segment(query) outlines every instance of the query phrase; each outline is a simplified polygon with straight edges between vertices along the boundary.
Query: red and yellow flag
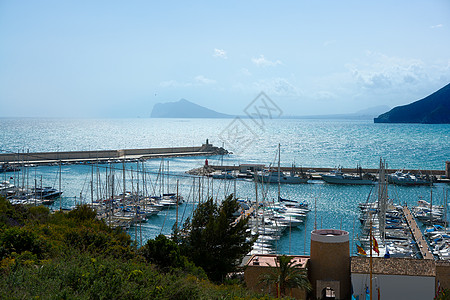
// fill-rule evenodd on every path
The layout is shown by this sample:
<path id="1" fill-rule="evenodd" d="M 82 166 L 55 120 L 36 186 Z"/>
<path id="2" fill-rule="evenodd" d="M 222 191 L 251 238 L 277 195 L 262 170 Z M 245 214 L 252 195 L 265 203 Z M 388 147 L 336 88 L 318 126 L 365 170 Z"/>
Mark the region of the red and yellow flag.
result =
<path id="1" fill-rule="evenodd" d="M 356 244 L 357 248 L 358 254 L 365 255 L 363 256 L 367 255 L 363 248 L 361 246 L 357 245 Z"/>
<path id="2" fill-rule="evenodd" d="M 378 244 L 374 236 L 373 239 L 373 249 L 379 256 L 379 249 Z"/>

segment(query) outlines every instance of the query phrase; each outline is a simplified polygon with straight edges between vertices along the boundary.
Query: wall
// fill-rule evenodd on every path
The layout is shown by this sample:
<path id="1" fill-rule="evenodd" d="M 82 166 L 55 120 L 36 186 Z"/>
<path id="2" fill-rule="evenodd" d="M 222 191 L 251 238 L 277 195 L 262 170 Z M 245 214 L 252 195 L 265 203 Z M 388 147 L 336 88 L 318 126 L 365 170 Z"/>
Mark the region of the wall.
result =
<path id="1" fill-rule="evenodd" d="M 438 280 L 441 288 L 450 289 L 450 261 L 436 261 L 436 289 L 437 291 Z"/>
<path id="2" fill-rule="evenodd" d="M 0 163 L 4 162 L 25 161 L 49 161 L 47 160 L 84 159 L 109 158 L 119 158 L 123 156 L 138 155 L 166 154 L 175 153 L 198 152 L 202 147 L 174 147 L 172 148 L 158 148 L 136 149 L 110 150 L 88 151 L 77 151 L 55 152 L 46 152 L 11 154 L 0 154 Z"/>
<path id="3" fill-rule="evenodd" d="M 373 294 L 372 292 L 373 299 L 377 299 L 377 287 L 380 287 L 380 299 L 401 299 L 416 300 L 433 299 L 435 295 L 435 277 L 419 276 L 391 275 L 385 275 L 373 274 Z M 369 274 L 351 274 L 352 281 L 352 285 L 355 296 L 359 295 L 359 299 L 365 299 L 365 292 L 366 286 L 369 286 Z"/>

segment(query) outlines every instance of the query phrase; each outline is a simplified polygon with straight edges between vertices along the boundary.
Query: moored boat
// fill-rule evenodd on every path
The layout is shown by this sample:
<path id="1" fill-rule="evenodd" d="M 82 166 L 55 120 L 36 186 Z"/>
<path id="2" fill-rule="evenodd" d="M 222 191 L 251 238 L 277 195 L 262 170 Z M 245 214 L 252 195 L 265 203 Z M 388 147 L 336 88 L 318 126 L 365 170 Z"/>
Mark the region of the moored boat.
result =
<path id="1" fill-rule="evenodd" d="M 339 168 L 335 170 L 333 170 L 328 174 L 321 174 L 322 179 L 326 182 L 329 183 L 333 184 L 356 185 L 365 185 L 374 184 L 374 177 L 367 174 L 352 175 L 343 173 L 341 169 Z"/>

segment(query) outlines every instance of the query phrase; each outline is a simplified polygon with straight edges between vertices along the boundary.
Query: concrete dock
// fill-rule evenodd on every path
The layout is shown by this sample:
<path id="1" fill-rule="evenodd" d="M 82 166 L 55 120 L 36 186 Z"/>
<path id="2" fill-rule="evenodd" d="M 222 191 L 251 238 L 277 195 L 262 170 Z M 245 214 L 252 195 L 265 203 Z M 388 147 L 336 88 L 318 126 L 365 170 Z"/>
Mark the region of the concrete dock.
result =
<path id="1" fill-rule="evenodd" d="M 294 171 L 298 172 L 302 171 L 308 173 L 310 173 L 313 177 L 318 176 L 321 174 L 328 173 L 336 169 L 334 166 L 333 168 L 327 167 L 318 167 L 296 166 Z M 408 172 L 415 174 L 420 172 L 424 174 L 439 176 L 445 175 L 445 170 L 429 170 L 407 169 L 403 169 L 403 172 L 407 173 Z M 229 166 L 210 165 L 208 166 L 216 170 L 238 171 L 243 168 L 241 167 L 247 164 Z M 344 173 L 352 173 L 356 174 L 360 171 L 356 168 L 339 168 Z M 377 174 L 379 170 L 371 168 L 363 168 L 361 172 L 366 173 Z M 280 167 L 281 171 L 287 172 L 292 171 L 293 167 L 284 167 Z M 395 173 L 399 169 L 386 169 L 386 173 Z M 266 166 L 258 164 L 253 166 L 263 167 L 267 167 Z M 278 168 L 272 166 L 273 171 Z M 250 166 L 253 164 L 248 164 Z"/>
<path id="2" fill-rule="evenodd" d="M 433 256 L 428 247 L 428 245 L 421 231 L 417 225 L 415 219 L 407 206 L 403 206 L 403 212 L 414 239 L 416 242 L 423 258 L 424 259 L 429 259 L 433 260 Z"/>
<path id="3" fill-rule="evenodd" d="M 134 149 L 108 150 L 86 151 L 45 152 L 23 153 L 6 153 L 0 154 L 0 164 L 16 165 L 31 164 L 39 165 L 42 164 L 73 163 L 87 163 L 104 162 L 114 160 L 136 160 L 166 157 L 195 156 L 204 156 L 228 154 L 228 151 L 220 147 L 216 147 L 208 142 L 200 146 L 186 147 L 156 148 Z"/>

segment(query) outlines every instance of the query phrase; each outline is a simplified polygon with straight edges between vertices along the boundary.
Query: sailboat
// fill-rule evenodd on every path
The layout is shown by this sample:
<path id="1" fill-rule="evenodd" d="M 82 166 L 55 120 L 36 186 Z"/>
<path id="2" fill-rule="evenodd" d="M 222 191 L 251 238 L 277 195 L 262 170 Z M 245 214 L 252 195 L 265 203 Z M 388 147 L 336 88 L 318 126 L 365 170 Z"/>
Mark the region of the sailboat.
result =
<path id="1" fill-rule="evenodd" d="M 278 166 L 277 170 L 268 169 L 263 171 L 256 174 L 255 178 L 259 181 L 265 183 L 283 183 L 294 184 L 307 183 L 310 178 L 311 177 L 295 174 L 295 168 L 288 175 L 281 171 L 280 162 L 280 156 L 281 152 L 280 147 L 280 143 L 278 146 Z"/>

